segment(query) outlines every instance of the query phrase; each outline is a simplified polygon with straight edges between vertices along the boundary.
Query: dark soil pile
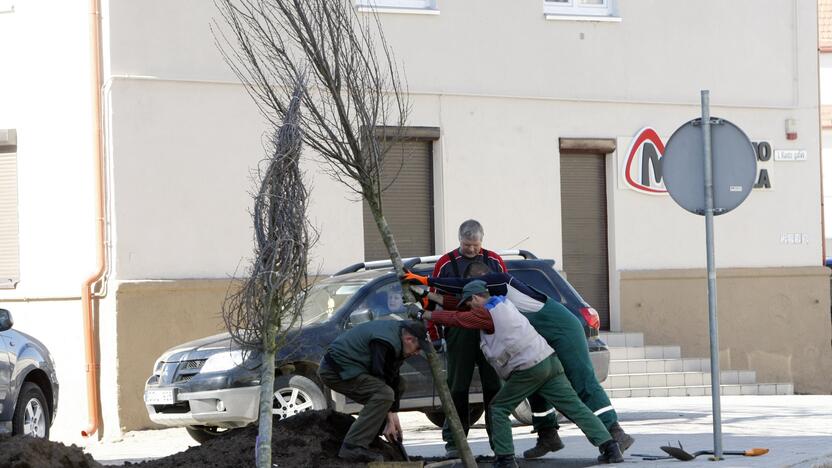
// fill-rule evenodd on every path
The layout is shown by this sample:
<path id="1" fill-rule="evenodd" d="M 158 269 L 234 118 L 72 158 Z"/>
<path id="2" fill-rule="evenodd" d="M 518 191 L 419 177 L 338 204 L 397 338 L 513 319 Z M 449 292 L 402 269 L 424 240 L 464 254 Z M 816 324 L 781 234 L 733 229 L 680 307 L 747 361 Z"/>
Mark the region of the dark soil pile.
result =
<path id="1" fill-rule="evenodd" d="M 102 466 L 89 455 L 84 453 L 80 447 L 74 445 L 68 446 L 61 443 L 30 437 L 29 436 L 0 436 L 0 468 L 97 468 Z"/>
<path id="2" fill-rule="evenodd" d="M 287 419 L 275 422 L 272 437 L 272 462 L 274 466 L 295 468 L 308 467 L 366 467 L 365 463 L 348 463 L 337 458 L 337 454 L 346 432 L 354 421 L 354 417 L 329 410 L 304 412 Z M 255 466 L 255 445 L 258 431 L 256 425 L 237 430 L 231 431 L 201 445 L 164 458 L 130 465 L 146 468 L 201 467 L 210 468 L 235 468 L 245 466 Z M 401 460 L 401 457 L 393 446 L 378 438 L 370 447 L 384 455 L 386 460 Z"/>

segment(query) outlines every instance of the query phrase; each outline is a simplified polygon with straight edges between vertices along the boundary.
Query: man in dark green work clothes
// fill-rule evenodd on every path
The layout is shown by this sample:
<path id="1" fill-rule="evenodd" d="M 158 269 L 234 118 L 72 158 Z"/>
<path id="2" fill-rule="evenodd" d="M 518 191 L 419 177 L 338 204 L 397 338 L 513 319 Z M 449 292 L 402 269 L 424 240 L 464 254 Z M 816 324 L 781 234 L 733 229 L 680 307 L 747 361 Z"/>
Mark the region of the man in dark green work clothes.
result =
<path id="1" fill-rule="evenodd" d="M 326 386 L 364 405 L 357 418 L 347 433 L 338 454 L 340 458 L 351 461 L 383 461 L 382 455 L 369 449 L 369 445 L 378 435 L 384 425 L 383 434 L 391 442 L 401 439 L 401 427 L 397 413 L 403 386 L 398 372 L 405 358 L 414 356 L 429 345 L 426 328 L 420 321 L 375 320 L 360 324 L 342 334 L 331 343 L 320 364 L 318 375 Z"/>
<path id="2" fill-rule="evenodd" d="M 562 304 L 529 287 L 509 274 L 489 273 L 487 269 L 473 264 L 469 271 L 470 279 L 432 278 L 421 280 L 414 278 L 408 280 L 415 283 L 426 284 L 451 294 L 459 294 L 466 283 L 478 278 L 486 282 L 489 292 L 496 295 L 504 295 L 510 299 L 530 322 L 537 332 L 555 349 L 564 368 L 567 377 L 581 400 L 601 420 L 620 446 L 622 452 L 631 446 L 634 441 L 619 425 L 617 415 L 607 395 L 596 378 L 589 354 L 582 323 Z M 529 400 L 533 415 L 533 424 L 538 435 L 537 446 L 524 452 L 524 458 L 537 458 L 564 447 L 557 433 L 558 427 L 554 408 L 538 395 L 532 395 Z M 432 299 L 443 303 L 446 296 L 431 295 Z"/>

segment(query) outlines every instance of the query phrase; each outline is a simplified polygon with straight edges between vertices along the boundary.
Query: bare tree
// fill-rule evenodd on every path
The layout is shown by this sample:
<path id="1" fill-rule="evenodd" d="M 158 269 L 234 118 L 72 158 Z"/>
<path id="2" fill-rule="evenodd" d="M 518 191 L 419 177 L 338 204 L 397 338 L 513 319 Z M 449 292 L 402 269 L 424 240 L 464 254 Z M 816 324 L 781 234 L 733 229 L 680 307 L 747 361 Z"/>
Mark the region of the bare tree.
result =
<path id="1" fill-rule="evenodd" d="M 381 173 L 385 156 L 391 147 L 404 138 L 403 131 L 410 108 L 406 90 L 377 16 L 373 13 L 364 15 L 357 13 L 351 0 L 215 0 L 225 24 L 215 24 L 215 37 L 224 56 L 262 112 L 274 124 L 281 122 L 289 109 L 281 99 L 281 89 L 291 89 L 296 76 L 303 70 L 310 70 L 310 81 L 302 98 L 304 111 L 300 119 L 304 141 L 319 157 L 328 173 L 366 200 L 395 269 L 400 276 L 404 273 L 402 259 L 392 232 L 383 212 Z M 426 353 L 443 408 L 466 466 L 476 466 L 445 381 L 441 377 L 439 360 L 433 348 Z M 415 302 L 410 289 L 403 285 L 406 302 Z"/>
<path id="2" fill-rule="evenodd" d="M 271 143 L 270 157 L 261 163 L 259 174 L 259 189 L 254 198 L 253 219 L 255 239 L 254 259 L 242 286 L 227 297 L 223 305 L 223 318 L 233 340 L 246 350 L 262 352 L 262 364 L 259 409 L 259 426 L 256 458 L 260 467 L 271 467 L 272 410 L 273 406 L 276 351 L 285 343 L 289 330 L 301 324 L 303 307 L 308 286 L 307 276 L 308 252 L 314 239 L 306 216 L 308 195 L 299 166 L 302 142 L 302 132 L 299 126 L 300 106 L 304 90 L 302 78 L 296 77 L 296 84 L 288 102 L 282 124 L 275 130 Z"/>

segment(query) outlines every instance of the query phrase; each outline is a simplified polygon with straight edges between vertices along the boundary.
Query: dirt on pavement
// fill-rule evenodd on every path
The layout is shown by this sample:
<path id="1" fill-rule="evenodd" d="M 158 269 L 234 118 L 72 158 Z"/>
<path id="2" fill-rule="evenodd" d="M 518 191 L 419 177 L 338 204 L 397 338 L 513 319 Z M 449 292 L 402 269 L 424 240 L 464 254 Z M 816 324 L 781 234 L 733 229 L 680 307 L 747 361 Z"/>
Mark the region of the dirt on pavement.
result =
<path id="1" fill-rule="evenodd" d="M 366 463 L 349 463 L 337 458 L 337 453 L 348 429 L 356 419 L 352 416 L 328 410 L 322 411 L 308 411 L 274 423 L 272 438 L 272 462 L 274 466 L 299 468 L 304 467 L 366 467 Z M 212 468 L 234 468 L 242 466 L 255 466 L 255 446 L 258 431 L 256 425 L 237 430 L 231 431 L 201 445 L 164 458 L 135 464 L 126 463 L 130 466 L 138 466 L 142 468 L 167 468 L 188 466 Z M 383 454 L 387 460 L 401 460 L 401 457 L 392 445 L 378 438 L 372 443 L 371 448 Z"/>
<path id="2" fill-rule="evenodd" d="M 74 445 L 68 446 L 58 442 L 24 436 L 14 436 L 2 435 L 0 439 L 0 468 L 97 468 L 103 466 L 98 463 L 88 454 L 84 453 L 80 447 Z"/>
<path id="3" fill-rule="evenodd" d="M 303 467 L 366 467 L 365 463 L 349 463 L 338 458 L 337 453 L 345 436 L 355 417 L 330 410 L 320 411 L 308 411 L 274 423 L 272 441 L 272 462 L 274 466 L 298 468 Z M 230 431 L 200 445 L 179 453 L 146 462 L 124 464 L 146 468 L 198 467 L 213 468 L 235 468 L 243 466 L 255 466 L 255 448 L 258 431 L 256 425 Z M 19 436 L 1 436 L 0 441 L 0 468 L 98 468 L 102 466 L 80 448 L 46 440 Z M 377 438 L 371 445 L 372 449 L 384 455 L 386 460 L 396 461 L 403 459 L 398 451 L 389 443 Z"/>

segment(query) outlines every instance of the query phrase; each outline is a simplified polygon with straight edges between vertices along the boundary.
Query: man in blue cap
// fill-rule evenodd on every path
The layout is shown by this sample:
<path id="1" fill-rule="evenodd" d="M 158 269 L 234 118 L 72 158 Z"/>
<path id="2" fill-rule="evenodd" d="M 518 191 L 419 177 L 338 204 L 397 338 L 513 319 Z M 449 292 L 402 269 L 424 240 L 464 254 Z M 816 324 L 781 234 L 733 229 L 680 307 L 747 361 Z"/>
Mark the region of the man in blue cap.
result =
<path id="1" fill-rule="evenodd" d="M 599 447 L 601 454 L 598 458 L 599 463 L 618 463 L 623 461 L 619 445 L 612 437 L 603 424 L 580 399 L 564 374 L 564 370 L 553 349 L 535 330 L 527 319 L 510 300 L 503 296 L 491 296 L 484 281 L 474 280 L 463 286 L 461 304 L 471 303 L 470 310 L 453 312 L 443 311 L 426 311 L 419 317 L 446 326 L 480 330 L 480 348 L 497 373 L 506 382 L 491 402 L 492 426 L 492 441 L 496 457 L 493 467 L 498 468 L 517 468 L 509 418 L 510 413 L 521 401 L 536 393 L 553 405 L 578 426 L 592 443 Z"/>
<path id="2" fill-rule="evenodd" d="M 427 277 L 418 277 L 412 274 L 406 275 L 406 279 L 416 284 L 429 285 L 450 295 L 429 294 L 431 299 L 449 309 L 448 302 L 453 306 L 466 283 L 479 279 L 485 281 L 490 295 L 506 295 L 539 333 L 557 353 L 566 375 L 582 402 L 598 416 L 618 443 L 622 452 L 628 449 L 635 440 L 620 427 L 617 414 L 606 393 L 596 378 L 589 353 L 583 325 L 575 315 L 561 303 L 539 292 L 507 273 L 492 273 L 483 265 L 472 264 L 466 279 Z M 564 446 L 558 435 L 557 419 L 553 408 L 535 394 L 528 398 L 533 414 L 533 425 L 538 437 L 536 446 L 524 452 L 524 458 L 539 458 L 547 453 L 559 450 Z M 413 292 L 422 297 L 428 293 L 417 288 Z"/>

